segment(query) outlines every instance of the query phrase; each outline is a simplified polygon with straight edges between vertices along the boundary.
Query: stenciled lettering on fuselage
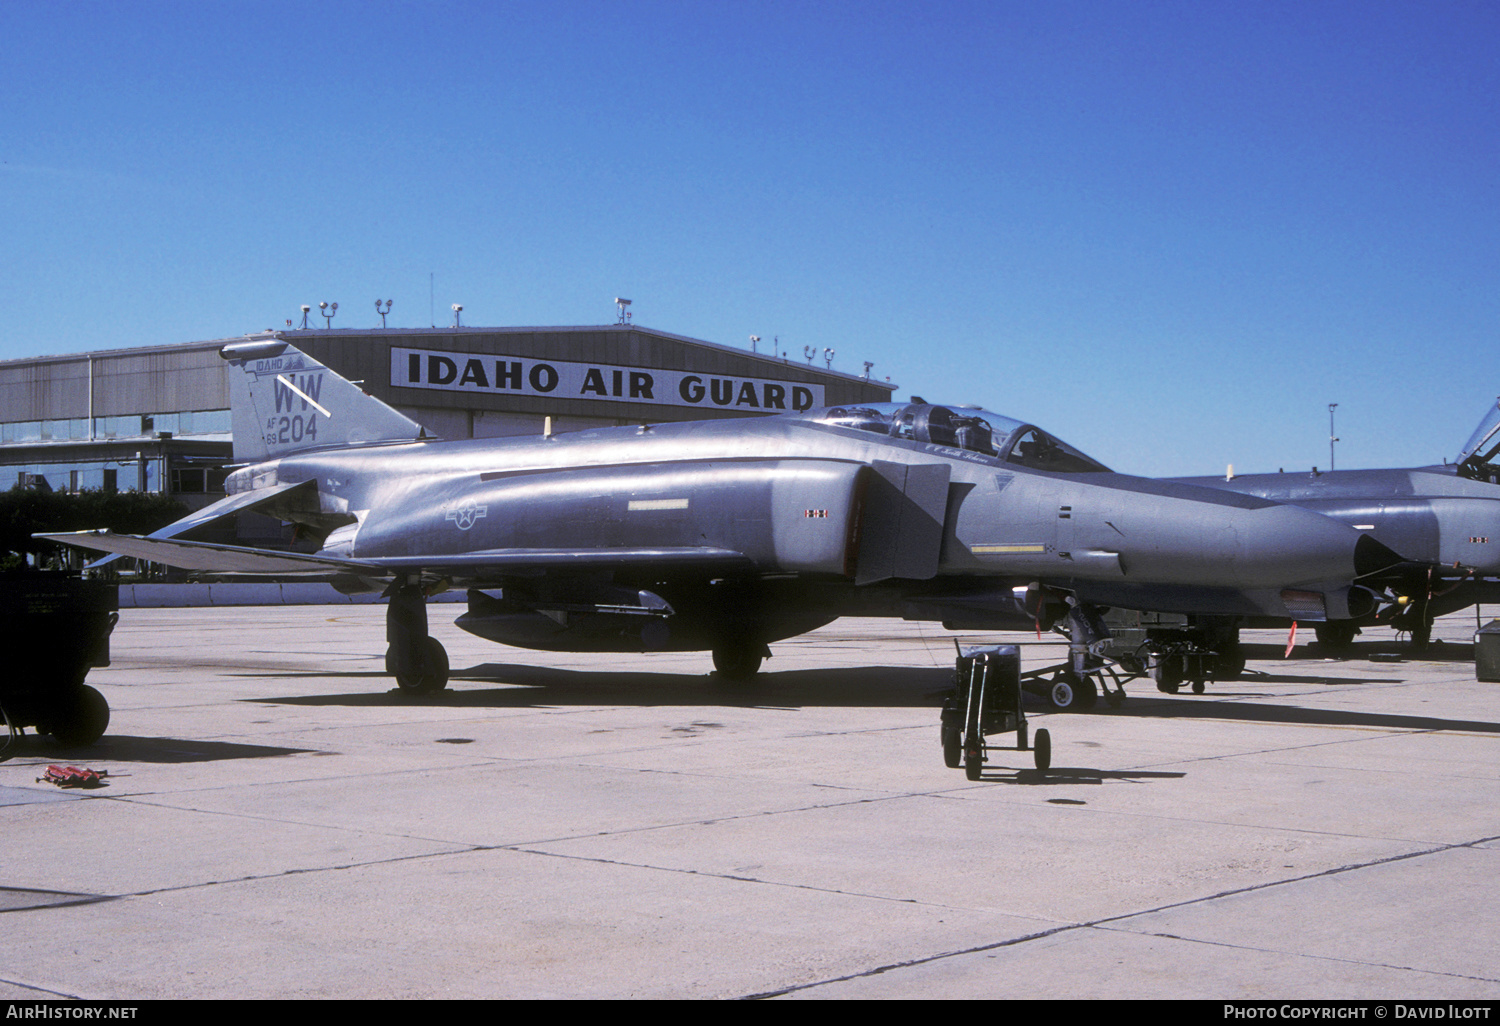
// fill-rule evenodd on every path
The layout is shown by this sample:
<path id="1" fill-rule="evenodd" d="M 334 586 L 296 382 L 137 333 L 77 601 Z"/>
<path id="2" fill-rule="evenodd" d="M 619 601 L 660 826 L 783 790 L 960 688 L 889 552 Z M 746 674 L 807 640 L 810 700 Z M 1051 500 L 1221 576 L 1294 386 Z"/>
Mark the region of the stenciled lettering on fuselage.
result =
<path id="1" fill-rule="evenodd" d="M 642 403 L 664 405 L 776 412 L 801 411 L 824 405 L 823 385 L 668 370 L 536 359 L 512 356 L 471 354 L 393 347 L 391 351 L 391 384 L 398 387 L 479 393 Z"/>

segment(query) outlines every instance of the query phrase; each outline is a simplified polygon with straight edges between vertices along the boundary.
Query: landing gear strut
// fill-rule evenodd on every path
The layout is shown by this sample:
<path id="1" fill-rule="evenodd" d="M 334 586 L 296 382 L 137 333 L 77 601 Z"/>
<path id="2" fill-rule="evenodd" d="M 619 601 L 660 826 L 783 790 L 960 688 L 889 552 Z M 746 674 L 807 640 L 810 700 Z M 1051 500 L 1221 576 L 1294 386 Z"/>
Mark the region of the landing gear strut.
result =
<path id="1" fill-rule="evenodd" d="M 1069 640 L 1069 659 L 1067 663 L 1029 671 L 1021 675 L 1023 689 L 1044 699 L 1056 711 L 1087 711 L 1095 706 L 1101 693 L 1111 707 L 1118 707 L 1126 696 L 1118 676 L 1099 653 L 1112 635 L 1095 608 L 1081 604 L 1073 604 L 1067 616 L 1066 636 Z"/>
<path id="2" fill-rule="evenodd" d="M 386 666 L 402 692 L 410 694 L 430 694 L 442 691 L 447 687 L 450 667 L 447 654 L 441 643 L 429 635 L 426 611 L 426 594 L 419 583 L 397 583 L 388 590 L 387 641 Z"/>

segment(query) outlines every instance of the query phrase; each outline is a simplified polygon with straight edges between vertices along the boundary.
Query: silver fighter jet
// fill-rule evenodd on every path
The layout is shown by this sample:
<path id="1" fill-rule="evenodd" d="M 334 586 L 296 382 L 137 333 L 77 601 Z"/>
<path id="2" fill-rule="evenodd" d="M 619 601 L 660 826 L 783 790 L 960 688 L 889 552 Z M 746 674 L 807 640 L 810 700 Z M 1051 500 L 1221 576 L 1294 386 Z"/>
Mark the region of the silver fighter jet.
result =
<path id="1" fill-rule="evenodd" d="M 466 588 L 469 605 L 457 625 L 487 640 L 534 649 L 581 651 L 710 650 L 720 677 L 751 677 L 774 643 L 854 613 L 940 621 L 959 629 L 1033 629 L 1069 619 L 1077 643 L 1087 641 L 1099 607 L 1326 620 L 1359 615 L 1368 592 L 1357 584 L 1402 562 L 1397 554 L 1354 528 L 1318 513 L 1249 495 L 1117 474 L 1039 428 L 981 409 L 919 402 L 819 409 L 764 418 L 607 428 L 525 438 L 431 441 L 418 425 L 280 339 L 226 345 L 221 354 L 232 365 L 235 458 L 249 464 L 229 475 L 224 499 L 146 538 L 95 532 L 40 537 L 198 571 L 325 575 L 346 591 L 382 589 L 389 598 L 387 667 L 403 690 L 420 693 L 446 688 L 449 669 L 443 646 L 428 634 L 425 597 L 443 589 Z M 257 549 L 196 541 L 193 534 L 224 516 L 251 510 L 297 524 L 300 552 Z"/>

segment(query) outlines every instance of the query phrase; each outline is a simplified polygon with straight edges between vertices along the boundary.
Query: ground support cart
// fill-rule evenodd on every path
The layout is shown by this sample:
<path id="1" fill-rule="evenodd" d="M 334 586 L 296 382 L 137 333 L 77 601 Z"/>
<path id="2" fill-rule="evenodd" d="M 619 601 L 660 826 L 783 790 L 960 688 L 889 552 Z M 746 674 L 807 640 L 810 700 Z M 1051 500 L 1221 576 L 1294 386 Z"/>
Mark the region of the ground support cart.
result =
<path id="1" fill-rule="evenodd" d="M 1016 751 L 1028 750 L 1028 724 L 1022 705 L 1020 650 L 1018 645 L 963 645 L 956 643 L 959 653 L 956 661 L 954 690 L 944 705 L 941 718 L 941 738 L 945 763 L 950 768 L 964 767 L 968 780 L 979 780 L 991 744 L 985 739 L 990 735 L 1014 731 L 1017 735 Z M 1050 766 L 1050 733 L 1045 729 L 1038 729 L 1032 749 L 1036 768 L 1045 772 Z"/>
<path id="2" fill-rule="evenodd" d="M 68 746 L 90 744 L 102 736 L 109 723 L 109 705 L 100 693 L 83 682 L 90 668 L 109 664 L 109 636 L 118 620 L 118 587 L 113 583 L 89 580 L 59 572 L 27 571 L 0 574 L 0 656 L 5 670 L 0 675 L 0 715 L 9 736 L 0 737 L 0 756 L 24 727 L 31 726 Z"/>

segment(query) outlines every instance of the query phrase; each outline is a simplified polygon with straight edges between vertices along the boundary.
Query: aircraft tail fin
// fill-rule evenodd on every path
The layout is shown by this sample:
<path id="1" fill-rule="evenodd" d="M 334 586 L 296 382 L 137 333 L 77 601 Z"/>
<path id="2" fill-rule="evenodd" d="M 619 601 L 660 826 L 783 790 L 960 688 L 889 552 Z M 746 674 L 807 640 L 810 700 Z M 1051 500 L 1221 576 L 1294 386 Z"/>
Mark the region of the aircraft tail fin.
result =
<path id="1" fill-rule="evenodd" d="M 415 422 L 283 340 L 269 339 L 229 344 L 220 350 L 221 357 L 229 362 L 234 453 L 237 462 L 258 462 L 308 449 L 420 440 L 432 437 Z"/>

